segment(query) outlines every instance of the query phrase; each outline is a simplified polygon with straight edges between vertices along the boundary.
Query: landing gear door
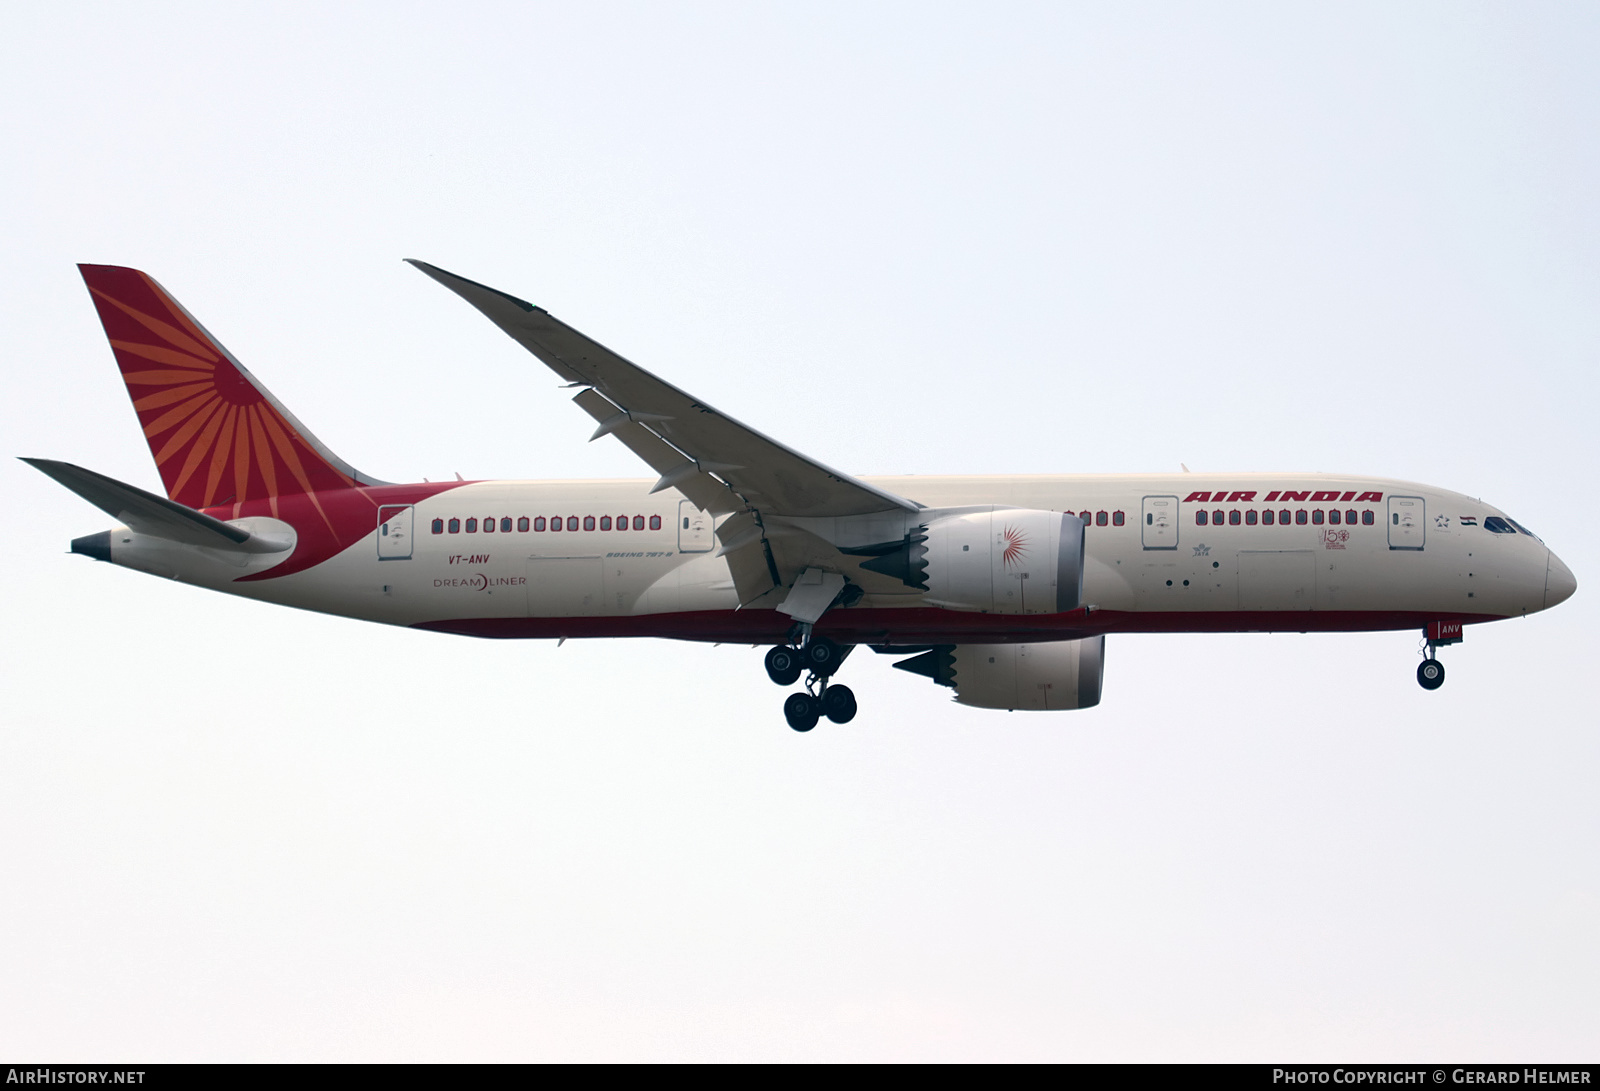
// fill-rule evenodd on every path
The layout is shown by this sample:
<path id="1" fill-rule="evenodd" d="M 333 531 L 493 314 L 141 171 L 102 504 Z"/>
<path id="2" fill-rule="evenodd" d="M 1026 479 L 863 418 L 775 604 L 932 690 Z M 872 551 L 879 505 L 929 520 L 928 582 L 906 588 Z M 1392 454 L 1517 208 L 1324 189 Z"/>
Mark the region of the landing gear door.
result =
<path id="1" fill-rule="evenodd" d="M 1179 503 L 1176 495 L 1166 496 L 1145 496 L 1142 503 L 1142 543 L 1144 549 L 1176 549 L 1178 544 L 1178 517 Z"/>
<path id="2" fill-rule="evenodd" d="M 382 506 L 378 512 L 377 545 L 379 560 L 411 559 L 412 555 L 412 537 L 414 508 L 410 506 Z"/>
<path id="3" fill-rule="evenodd" d="M 712 518 L 709 512 L 699 509 L 691 500 L 680 501 L 678 517 L 679 552 L 690 553 L 709 552 L 713 544 L 712 529 Z"/>
<path id="4" fill-rule="evenodd" d="M 1425 538 L 1425 499 L 1418 497 L 1390 496 L 1388 500 L 1388 541 L 1390 550 L 1423 550 Z"/>

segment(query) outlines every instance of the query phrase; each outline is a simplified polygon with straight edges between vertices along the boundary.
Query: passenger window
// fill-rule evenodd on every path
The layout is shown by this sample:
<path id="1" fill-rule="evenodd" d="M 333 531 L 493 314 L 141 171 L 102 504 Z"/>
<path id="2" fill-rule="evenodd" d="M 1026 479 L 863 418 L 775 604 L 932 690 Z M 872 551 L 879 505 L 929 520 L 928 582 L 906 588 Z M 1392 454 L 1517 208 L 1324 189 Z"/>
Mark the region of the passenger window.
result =
<path id="1" fill-rule="evenodd" d="M 629 527 L 629 523 L 628 516 L 624 515 L 619 515 L 616 521 L 616 529 L 619 531 L 626 531 Z"/>
<path id="2" fill-rule="evenodd" d="M 1291 522 L 1291 513 L 1289 509 L 1281 509 L 1279 512 L 1279 523 L 1282 525 L 1289 525 Z"/>
<path id="3" fill-rule="evenodd" d="M 1209 520 L 1208 512 L 1204 510 L 1197 510 L 1195 513 L 1195 519 L 1196 525 L 1203 526 L 1207 525 Z"/>
<path id="4" fill-rule="evenodd" d="M 1374 514 L 1371 510 L 1367 510 L 1362 513 L 1362 524 L 1368 526 L 1375 525 L 1375 518 Z"/>
<path id="5" fill-rule="evenodd" d="M 1306 509 L 1297 509 L 1295 513 L 1295 521 L 1297 525 L 1305 525 L 1309 521 Z"/>
<path id="6" fill-rule="evenodd" d="M 1355 509 L 1348 509 L 1345 514 L 1345 520 L 1348 525 L 1356 525 L 1358 521 L 1357 513 Z"/>
<path id="7" fill-rule="evenodd" d="M 496 528 L 496 521 L 494 517 L 488 517 L 483 520 L 483 529 L 485 533 L 493 533 Z"/>
<path id="8" fill-rule="evenodd" d="M 645 529 L 645 519 L 643 515 L 633 515 L 633 529 L 637 531 Z"/>
<path id="9" fill-rule="evenodd" d="M 457 518 L 451 518 L 448 522 L 448 533 L 453 534 L 459 533 L 460 529 L 460 520 Z"/>
<path id="10" fill-rule="evenodd" d="M 444 523 L 442 519 L 437 518 L 432 521 L 431 528 L 433 534 L 441 534 L 444 530 Z"/>
<path id="11" fill-rule="evenodd" d="M 567 531 L 577 531 L 579 527 L 579 521 L 578 516 L 567 516 Z"/>
<path id="12" fill-rule="evenodd" d="M 600 517 L 599 524 L 599 529 L 603 531 L 608 531 L 612 529 L 612 517 L 608 515 Z"/>
<path id="13" fill-rule="evenodd" d="M 477 518 L 467 518 L 465 525 L 465 529 L 466 533 L 475 533 L 477 530 Z"/>
<path id="14" fill-rule="evenodd" d="M 1258 520 L 1258 512 L 1254 509 L 1248 509 L 1245 514 L 1245 521 L 1247 525 L 1256 525 Z"/>
<path id="15" fill-rule="evenodd" d="M 1112 519 L 1113 526 L 1121 526 L 1125 525 L 1125 513 L 1121 510 L 1113 512 Z"/>
<path id="16" fill-rule="evenodd" d="M 554 516 L 550 518 L 550 530 L 557 533 L 563 529 L 563 519 L 559 516 Z"/>
<path id="17" fill-rule="evenodd" d="M 596 519 L 592 516 L 585 516 L 583 522 L 583 529 L 586 531 L 592 531 L 596 529 Z"/>
<path id="18" fill-rule="evenodd" d="M 1328 519 L 1331 524 L 1338 525 L 1341 521 L 1341 513 L 1336 509 L 1331 509 L 1328 514 Z"/>
<path id="19" fill-rule="evenodd" d="M 542 517 L 535 517 L 533 521 L 533 530 L 537 532 L 542 532 L 546 530 L 546 518 Z"/>
<path id="20" fill-rule="evenodd" d="M 660 515 L 652 515 L 649 519 L 649 529 L 654 530 L 660 530 L 662 527 L 662 519 Z"/>
<path id="21" fill-rule="evenodd" d="M 500 531 L 509 533 L 512 529 L 512 519 L 509 517 L 502 517 Z"/>
<path id="22" fill-rule="evenodd" d="M 1275 514 L 1273 510 L 1269 509 L 1263 511 L 1261 516 L 1263 524 L 1268 525 L 1273 525 L 1275 521 Z"/>
<path id="23" fill-rule="evenodd" d="M 1324 523 L 1324 509 L 1315 509 L 1312 513 L 1312 524 L 1321 525 Z"/>
<path id="24" fill-rule="evenodd" d="M 1097 526 L 1107 526 L 1109 521 L 1108 511 L 1100 511 L 1096 513 L 1095 520 Z"/>
<path id="25" fill-rule="evenodd" d="M 1212 516 L 1214 525 L 1223 525 L 1225 518 L 1225 512 L 1220 509 L 1214 511 Z"/>
<path id="26" fill-rule="evenodd" d="M 1229 525 L 1236 526 L 1241 524 L 1241 513 L 1237 508 L 1229 511 Z"/>
<path id="27" fill-rule="evenodd" d="M 517 521 L 517 528 L 518 532 L 528 532 L 530 529 L 530 519 L 527 517 L 519 517 Z"/>
<path id="28" fill-rule="evenodd" d="M 1092 524 L 1092 512 L 1086 510 L 1078 512 L 1078 517 L 1087 525 Z"/>

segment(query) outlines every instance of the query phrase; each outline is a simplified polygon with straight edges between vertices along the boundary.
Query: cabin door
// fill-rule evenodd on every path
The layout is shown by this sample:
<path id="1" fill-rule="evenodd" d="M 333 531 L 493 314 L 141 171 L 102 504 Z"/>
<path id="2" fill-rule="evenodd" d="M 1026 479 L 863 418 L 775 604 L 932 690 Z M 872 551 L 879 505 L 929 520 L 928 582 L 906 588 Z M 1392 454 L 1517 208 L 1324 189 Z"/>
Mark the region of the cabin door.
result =
<path id="1" fill-rule="evenodd" d="M 680 552 L 689 553 L 708 552 L 712 547 L 712 518 L 709 512 L 700 509 L 691 500 L 680 501 L 678 516 L 678 535 Z"/>
<path id="2" fill-rule="evenodd" d="M 412 534 L 414 510 L 413 506 L 383 506 L 378 509 L 377 546 L 379 560 L 411 559 L 412 555 Z"/>
<path id="3" fill-rule="evenodd" d="M 1425 500 L 1419 497 L 1391 496 L 1388 500 L 1388 541 L 1390 550 L 1423 550 L 1425 538 Z"/>
<path id="4" fill-rule="evenodd" d="M 1142 503 L 1142 543 L 1144 549 L 1176 549 L 1178 544 L 1178 519 L 1179 503 L 1176 495 L 1166 496 L 1145 496 Z"/>

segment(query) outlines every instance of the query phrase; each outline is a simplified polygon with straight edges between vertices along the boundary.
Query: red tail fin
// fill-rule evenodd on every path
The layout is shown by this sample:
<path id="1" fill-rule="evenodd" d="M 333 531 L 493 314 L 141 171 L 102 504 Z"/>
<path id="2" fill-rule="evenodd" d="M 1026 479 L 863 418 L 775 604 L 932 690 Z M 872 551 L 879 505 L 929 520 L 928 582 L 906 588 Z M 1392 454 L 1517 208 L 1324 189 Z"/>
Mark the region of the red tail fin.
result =
<path id="1" fill-rule="evenodd" d="M 136 270 L 110 266 L 80 265 L 170 499 L 194 509 L 203 509 L 292 494 L 346 488 L 367 480 L 326 449 L 153 279 Z"/>

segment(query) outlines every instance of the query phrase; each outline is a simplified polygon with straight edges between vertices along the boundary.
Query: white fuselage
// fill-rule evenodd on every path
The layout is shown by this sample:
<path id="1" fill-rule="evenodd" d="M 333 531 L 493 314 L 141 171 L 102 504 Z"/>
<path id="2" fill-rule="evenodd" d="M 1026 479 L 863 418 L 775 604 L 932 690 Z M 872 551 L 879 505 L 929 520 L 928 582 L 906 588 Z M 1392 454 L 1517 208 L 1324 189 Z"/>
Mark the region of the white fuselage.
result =
<path id="1" fill-rule="evenodd" d="M 1188 474 L 868 478 L 869 483 L 936 509 L 989 505 L 1078 513 L 1086 519 L 1083 599 L 1092 609 L 1056 638 L 1092 631 L 1183 631 L 1407 628 L 1434 619 L 1491 620 L 1539 611 L 1567 597 L 1575 585 L 1570 572 L 1538 539 L 1523 531 L 1494 532 L 1485 523 L 1504 514 L 1474 498 L 1413 483 L 1327 474 Z M 283 555 L 241 558 L 121 531 L 112 534 L 113 562 L 265 601 L 391 624 L 504 636 L 633 635 L 732 640 L 773 630 L 772 608 L 747 611 L 768 616 L 730 621 L 742 604 L 727 560 L 717 555 L 716 521 L 670 490 L 650 495 L 648 480 L 617 481 L 498 481 L 465 484 L 419 502 L 320 565 L 282 577 L 237 582 L 240 576 L 270 570 Z M 918 611 L 907 632 L 943 632 L 920 592 L 878 585 L 829 619 L 873 618 L 859 639 L 902 639 L 892 610 Z M 1001 640 L 1050 638 L 1039 626 L 1016 632 L 1000 621 L 965 616 L 954 629 Z"/>

